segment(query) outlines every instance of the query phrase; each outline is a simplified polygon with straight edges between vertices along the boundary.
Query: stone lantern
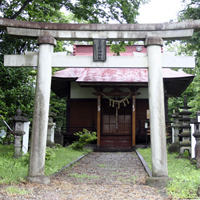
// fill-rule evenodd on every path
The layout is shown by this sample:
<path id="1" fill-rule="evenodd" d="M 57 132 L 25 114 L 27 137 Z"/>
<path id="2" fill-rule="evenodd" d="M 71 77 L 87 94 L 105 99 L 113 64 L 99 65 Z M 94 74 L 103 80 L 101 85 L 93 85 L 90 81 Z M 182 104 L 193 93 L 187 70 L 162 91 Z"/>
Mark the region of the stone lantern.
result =
<path id="1" fill-rule="evenodd" d="M 190 128 L 191 130 L 190 124 L 190 120 L 189 115 L 190 115 L 193 113 L 188 111 L 191 107 L 187 106 L 187 96 L 184 96 L 184 106 L 180 107 L 181 108 L 184 110 L 178 114 L 182 116 L 182 118 L 178 119 L 183 122 L 181 126 L 179 127 L 182 128 L 182 132 L 178 135 L 182 137 L 182 141 L 180 143 L 180 151 L 179 156 L 182 157 L 183 155 L 183 153 L 186 149 L 189 153 L 190 156 L 191 154 L 191 142 L 190 137 L 191 139 L 191 133 Z"/>
<path id="2" fill-rule="evenodd" d="M 15 135 L 14 144 L 14 152 L 15 152 L 14 156 L 17 158 L 21 156 L 21 145 L 22 147 L 21 143 L 22 137 L 25 133 L 24 130 L 24 122 L 28 122 L 29 121 L 27 117 L 23 116 L 21 116 L 22 114 L 22 112 L 19 107 L 17 111 L 16 110 L 16 115 L 12 118 L 9 120 L 13 121 L 14 127 L 14 131 L 13 131 Z"/>
<path id="3" fill-rule="evenodd" d="M 179 113 L 179 109 L 177 108 L 175 108 L 175 112 L 172 115 L 173 120 L 173 124 L 171 125 L 173 129 L 173 134 L 174 132 L 172 140 L 173 143 L 169 146 L 168 151 L 171 153 L 176 152 L 180 152 L 180 148 L 179 135 L 179 128 L 181 124 L 180 124 L 179 120 L 180 116 Z"/>

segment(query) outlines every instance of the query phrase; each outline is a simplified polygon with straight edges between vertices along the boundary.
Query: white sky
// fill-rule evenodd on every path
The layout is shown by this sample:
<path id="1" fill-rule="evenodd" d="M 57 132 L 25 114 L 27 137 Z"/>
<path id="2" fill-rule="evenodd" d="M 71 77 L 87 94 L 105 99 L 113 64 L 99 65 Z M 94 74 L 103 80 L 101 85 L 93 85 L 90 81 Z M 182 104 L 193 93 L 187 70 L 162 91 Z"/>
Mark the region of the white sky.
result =
<path id="1" fill-rule="evenodd" d="M 137 19 L 138 23 L 158 23 L 169 22 L 170 20 L 174 20 L 175 23 L 176 20 L 178 12 L 179 11 L 183 9 L 182 5 L 181 0 L 150 0 L 152 1 L 148 4 L 142 5 L 140 9 L 139 10 L 140 15 L 139 16 Z"/>

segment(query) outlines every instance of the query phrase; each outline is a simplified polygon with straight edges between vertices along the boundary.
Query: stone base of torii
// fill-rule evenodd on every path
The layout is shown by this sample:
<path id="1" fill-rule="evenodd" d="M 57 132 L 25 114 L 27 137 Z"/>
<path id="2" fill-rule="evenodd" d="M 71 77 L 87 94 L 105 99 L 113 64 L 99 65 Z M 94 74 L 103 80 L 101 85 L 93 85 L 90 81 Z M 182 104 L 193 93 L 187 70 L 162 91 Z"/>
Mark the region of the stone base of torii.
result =
<path id="1" fill-rule="evenodd" d="M 27 179 L 32 182 L 49 183 L 50 179 L 44 175 L 45 162 L 46 142 L 48 122 L 50 92 L 52 69 L 55 65 L 53 50 L 57 40 L 81 40 L 90 41 L 96 38 L 105 38 L 108 40 L 114 40 L 118 41 L 123 40 L 136 41 L 141 40 L 145 41 L 145 45 L 147 48 L 147 58 L 139 58 L 135 57 L 130 59 L 136 59 L 137 63 L 128 64 L 128 67 L 148 67 L 149 77 L 149 96 L 151 144 L 152 158 L 152 176 L 146 180 L 147 184 L 155 186 L 166 186 L 168 179 L 167 156 L 165 128 L 164 94 L 162 72 L 163 61 L 161 53 L 161 47 L 163 44 L 163 40 L 178 39 L 185 39 L 191 37 L 194 30 L 198 31 L 200 26 L 200 20 L 186 22 L 163 24 L 61 24 L 30 22 L 21 22 L 16 20 L 0 19 L 0 29 L 6 29 L 9 34 L 16 37 L 32 38 L 37 39 L 39 47 L 39 51 L 38 55 L 16 56 L 5 56 L 4 66 L 34 66 L 37 62 L 37 78 L 33 120 L 29 168 L 28 177 Z M 172 61 L 167 60 L 167 67 L 173 67 L 181 67 L 182 59 L 185 59 L 182 67 L 195 67 L 194 58 L 188 57 L 183 57 L 177 60 L 174 56 Z M 96 62 L 94 63 L 91 56 L 90 62 L 92 67 L 108 67 L 106 61 L 104 64 Z M 147 59 L 146 64 L 141 64 L 140 59 Z M 68 67 L 66 63 L 61 63 L 60 67 Z M 109 65 L 117 67 L 110 60 Z M 173 64 L 177 62 L 176 66 Z M 72 67 L 77 66 L 68 65 Z M 75 56 L 73 59 L 76 60 Z"/>

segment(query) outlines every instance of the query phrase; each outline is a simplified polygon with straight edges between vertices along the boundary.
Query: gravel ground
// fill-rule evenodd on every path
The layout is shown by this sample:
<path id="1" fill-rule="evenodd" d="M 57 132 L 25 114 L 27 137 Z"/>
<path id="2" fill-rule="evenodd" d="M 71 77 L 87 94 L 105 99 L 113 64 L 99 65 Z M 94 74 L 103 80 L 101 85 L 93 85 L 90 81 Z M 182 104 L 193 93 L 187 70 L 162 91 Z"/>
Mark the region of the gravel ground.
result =
<path id="1" fill-rule="evenodd" d="M 151 187 L 145 185 L 145 180 L 147 175 L 138 157 L 135 152 L 121 153 L 104 153 L 94 152 L 78 161 L 74 166 L 70 167 L 51 178 L 51 183 L 48 185 L 42 185 L 34 183 L 21 183 L 18 185 L 14 185 L 14 187 L 23 190 L 25 194 L 10 194 L 6 192 L 6 186 L 0 186 L 0 199 L 4 200 L 15 199 L 27 199 L 58 200 L 104 200 L 115 200 L 132 199 L 151 200 L 158 199 L 160 200 L 165 199 L 169 199 L 166 194 L 163 193 L 164 189 Z"/>

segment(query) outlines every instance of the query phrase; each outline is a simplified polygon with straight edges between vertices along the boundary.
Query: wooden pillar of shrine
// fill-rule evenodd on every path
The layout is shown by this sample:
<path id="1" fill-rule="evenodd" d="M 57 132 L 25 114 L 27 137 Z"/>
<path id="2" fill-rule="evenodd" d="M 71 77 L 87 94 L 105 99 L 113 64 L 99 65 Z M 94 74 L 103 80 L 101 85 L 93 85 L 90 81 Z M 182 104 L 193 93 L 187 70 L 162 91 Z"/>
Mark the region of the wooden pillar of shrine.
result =
<path id="1" fill-rule="evenodd" d="M 135 122 L 136 118 L 136 103 L 135 96 L 132 96 L 132 146 L 135 146 L 136 142 L 136 138 L 135 134 L 136 128 L 136 120 Z"/>
<path id="2" fill-rule="evenodd" d="M 100 138 L 101 124 L 101 94 L 98 94 L 97 101 L 97 146 L 99 149 L 100 145 Z"/>

